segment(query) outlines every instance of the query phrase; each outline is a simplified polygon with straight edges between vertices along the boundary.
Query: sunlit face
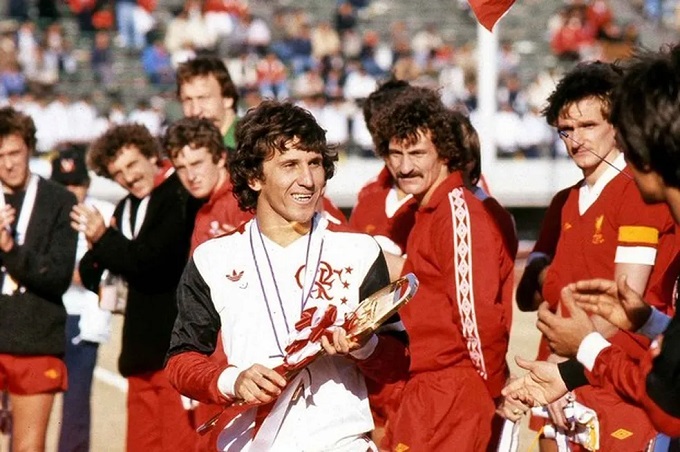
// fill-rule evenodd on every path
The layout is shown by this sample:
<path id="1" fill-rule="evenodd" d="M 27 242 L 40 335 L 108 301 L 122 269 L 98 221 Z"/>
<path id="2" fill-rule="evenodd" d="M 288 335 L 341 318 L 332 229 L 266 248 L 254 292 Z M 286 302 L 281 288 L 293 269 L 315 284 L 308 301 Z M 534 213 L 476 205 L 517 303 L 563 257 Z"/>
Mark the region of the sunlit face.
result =
<path id="1" fill-rule="evenodd" d="M 199 199 L 206 199 L 218 189 L 226 179 L 226 155 L 224 155 L 216 162 L 213 161 L 213 157 L 207 148 L 203 147 L 195 149 L 190 146 L 186 146 L 171 160 L 182 183 L 192 196 Z"/>
<path id="2" fill-rule="evenodd" d="M 179 92 L 179 96 L 182 107 L 183 113 L 186 117 L 196 117 L 211 120 L 224 134 L 233 119 L 234 115 L 232 108 L 233 106 L 233 99 L 229 98 L 223 98 L 221 88 L 216 78 L 212 75 L 206 76 L 197 76 L 181 84 Z"/>
<path id="3" fill-rule="evenodd" d="M 586 177 L 594 173 L 602 173 L 608 165 L 601 160 L 605 159 L 610 162 L 614 160 L 619 153 L 616 145 L 614 128 L 603 115 L 601 101 L 593 96 L 581 100 L 563 109 L 557 120 L 557 131 L 567 133 L 567 137 L 560 135 L 567 148 L 568 153 L 576 164 L 583 172 Z"/>
<path id="4" fill-rule="evenodd" d="M 320 153 L 303 151 L 296 148 L 294 143 L 288 143 L 286 152 L 275 151 L 273 157 L 263 162 L 263 180 L 258 179 L 251 181 L 250 187 L 254 190 L 259 192 L 256 209 L 257 220 L 268 227 L 277 226 L 288 226 L 297 224 L 305 226 L 309 226 L 325 186 L 325 174 Z"/>
<path id="5" fill-rule="evenodd" d="M 28 146 L 20 135 L 16 134 L 11 134 L 0 138 L 0 181 L 4 186 L 12 191 L 22 189 L 26 184 L 29 174 L 29 158 L 30 152 Z"/>
<path id="6" fill-rule="evenodd" d="M 389 144 L 388 156 L 386 160 L 388 168 L 396 177 L 396 181 L 400 189 L 408 194 L 412 194 L 422 204 L 426 203 L 437 186 L 448 176 L 449 172 L 445 161 L 439 157 L 438 153 L 428 134 L 419 132 L 417 142 L 409 144 L 393 138 Z"/>
<path id="7" fill-rule="evenodd" d="M 154 187 L 154 177 L 157 171 L 157 157 L 148 158 L 143 155 L 136 146 L 130 145 L 124 147 L 119 151 L 114 160 L 107 165 L 107 170 L 111 178 L 138 199 L 142 199 L 150 194 Z"/>

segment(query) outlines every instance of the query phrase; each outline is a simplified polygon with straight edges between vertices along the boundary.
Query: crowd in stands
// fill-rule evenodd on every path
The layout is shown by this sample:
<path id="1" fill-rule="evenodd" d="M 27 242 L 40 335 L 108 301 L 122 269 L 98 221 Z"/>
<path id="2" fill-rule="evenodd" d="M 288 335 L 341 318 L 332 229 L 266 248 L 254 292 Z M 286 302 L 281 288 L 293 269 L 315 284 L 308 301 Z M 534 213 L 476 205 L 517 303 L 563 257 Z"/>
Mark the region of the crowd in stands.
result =
<path id="1" fill-rule="evenodd" d="M 172 99 L 176 65 L 197 55 L 212 54 L 224 59 L 244 101 L 242 111 L 266 98 L 292 98 L 311 111 L 328 132 L 330 141 L 352 152 L 371 155 L 372 143 L 360 114 L 361 102 L 382 81 L 391 76 L 419 85 L 439 87 L 445 105 L 474 114 L 477 106 L 476 53 L 474 42 L 455 43 L 433 23 L 412 31 L 403 20 L 384 26 L 365 19 L 372 5 L 367 0 L 338 0 L 333 17 L 313 17 L 301 7 L 272 5 L 271 18 L 257 17 L 243 0 L 186 0 L 175 11 L 158 7 L 153 0 L 73 0 L 68 3 L 82 34 L 88 34 L 90 49 L 76 48 L 55 19 L 41 29 L 11 2 L 10 15 L 19 20 L 16 27 L 7 27 L 0 37 L 0 102 L 23 106 L 38 118 L 69 104 L 76 109 L 85 102 L 91 121 L 71 138 L 88 141 L 110 125 L 112 116 L 121 121 L 118 98 L 113 97 L 102 105 L 117 107 L 113 114 L 103 113 L 101 102 L 67 101 L 65 94 L 54 95 L 61 81 L 78 71 L 88 71 L 105 92 L 128 89 L 114 68 L 120 58 L 139 59 L 152 93 L 163 93 L 166 100 Z M 520 75 L 521 55 L 509 40 L 499 46 L 498 110 L 495 121 L 498 156 L 510 158 L 528 158 L 566 155 L 559 141 L 539 113 L 563 66 L 559 61 L 545 68 L 535 68 L 533 80 Z M 549 24 L 550 46 L 560 61 L 573 61 L 597 58 L 610 59 L 626 51 L 637 37 L 635 28 L 618 26 L 608 0 L 569 0 Z M 56 126 L 38 127 L 47 136 L 42 138 L 37 149 L 45 151 L 64 138 L 55 132 Z M 151 122 L 163 123 L 164 108 L 158 100 L 156 107 L 144 109 L 160 116 Z M 64 115 L 57 121 L 45 119 L 46 124 L 62 123 Z M 150 104 L 152 94 L 143 103 Z"/>
<path id="2" fill-rule="evenodd" d="M 567 61 L 600 60 L 611 61 L 628 56 L 633 48 L 638 44 L 639 32 L 636 24 L 628 24 L 622 25 L 617 23 L 610 0 L 577 0 L 565 5 L 551 20 L 549 24 L 550 44 L 553 52 L 560 60 Z"/>

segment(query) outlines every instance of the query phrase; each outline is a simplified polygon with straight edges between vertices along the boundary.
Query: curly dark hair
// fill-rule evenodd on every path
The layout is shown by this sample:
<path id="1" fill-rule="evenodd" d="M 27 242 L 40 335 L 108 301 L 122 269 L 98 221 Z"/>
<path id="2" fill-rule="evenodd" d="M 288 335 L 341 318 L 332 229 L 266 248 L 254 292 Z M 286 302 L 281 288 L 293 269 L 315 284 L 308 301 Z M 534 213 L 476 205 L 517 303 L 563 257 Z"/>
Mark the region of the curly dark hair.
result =
<path id="1" fill-rule="evenodd" d="M 451 127 L 450 112 L 442 103 L 438 92 L 428 88 L 420 87 L 411 87 L 400 92 L 391 104 L 374 113 L 372 120 L 375 131 L 374 142 L 377 154 L 383 158 L 388 156 L 390 142 L 395 139 L 410 145 L 415 143 L 419 138 L 419 133 L 429 133 L 429 137 L 436 148 L 439 157 L 445 160 L 450 171 L 463 170 L 469 159 L 468 153 L 462 146 L 463 141 L 460 135 L 461 131 L 459 127 Z"/>
<path id="2" fill-rule="evenodd" d="M 542 112 L 549 124 L 555 126 L 560 115 L 565 109 L 582 100 L 593 97 L 601 101 L 603 118 L 609 118 L 612 91 L 620 81 L 623 73 L 623 69 L 616 64 L 597 61 L 596 62 L 582 63 L 578 65 L 563 77 L 547 100 L 548 104 Z"/>
<path id="3" fill-rule="evenodd" d="M 20 135 L 27 147 L 31 155 L 35 150 L 37 141 L 36 136 L 36 128 L 34 122 L 31 117 L 18 111 L 11 107 L 5 107 L 0 109 L 0 141 L 10 135 Z"/>
<path id="4" fill-rule="evenodd" d="M 362 110 L 364 118 L 367 128 L 372 136 L 376 133 L 372 120 L 375 114 L 382 109 L 386 108 L 394 99 L 400 93 L 411 87 L 407 81 L 391 78 L 383 83 L 363 101 Z"/>
<path id="5" fill-rule="evenodd" d="M 126 124 L 112 127 L 108 130 L 91 144 L 87 153 L 87 161 L 88 167 L 94 171 L 97 175 L 111 179 L 113 177 L 109 173 L 107 168 L 109 164 L 115 160 L 123 148 L 129 146 L 135 146 L 143 156 L 149 159 L 160 156 L 160 151 L 158 142 L 151 134 L 145 126 L 138 124 Z"/>
<path id="6" fill-rule="evenodd" d="M 204 56 L 200 56 L 180 64 L 177 70 L 177 95 L 179 98 L 181 86 L 197 77 L 201 77 L 214 76 L 221 88 L 221 93 L 223 98 L 229 98 L 233 99 L 232 108 L 236 113 L 239 99 L 238 89 L 233 82 L 227 68 L 222 60 L 216 57 Z"/>
<path id="7" fill-rule="evenodd" d="M 229 167 L 234 193 L 242 210 L 253 211 L 256 206 L 259 192 L 252 189 L 248 184 L 254 180 L 264 180 L 263 167 L 264 161 L 273 158 L 275 152 L 285 153 L 290 142 L 294 142 L 297 149 L 321 154 L 326 181 L 333 177 L 337 157 L 336 150 L 327 144 L 325 130 L 320 127 L 312 115 L 306 110 L 287 102 L 283 103 L 276 101 L 264 101 L 256 107 L 249 110 L 242 120 L 237 124 L 236 133 L 237 148 L 230 156 Z"/>
<path id="8" fill-rule="evenodd" d="M 641 172 L 654 171 L 660 175 L 665 184 L 680 189 L 680 45 L 664 48 L 659 52 L 640 52 L 636 54 L 626 69 L 624 77 L 613 93 L 610 120 L 617 131 L 618 140 L 629 163 Z"/>
<path id="9" fill-rule="evenodd" d="M 457 110 L 450 110 L 449 117 L 454 134 L 461 140 L 460 147 L 466 151 L 468 155 L 467 177 L 470 184 L 474 186 L 478 183 L 481 176 L 481 147 L 478 133 L 472 124 L 468 116 Z"/>
<path id="10" fill-rule="evenodd" d="M 223 138 L 219 129 L 209 120 L 202 118 L 192 118 L 181 119 L 171 124 L 168 128 L 163 138 L 162 143 L 163 149 L 169 158 L 174 161 L 177 157 L 180 151 L 187 145 L 195 149 L 202 148 L 206 148 L 212 156 L 213 163 L 217 163 L 222 157 L 225 157 L 227 150 L 223 142 Z"/>

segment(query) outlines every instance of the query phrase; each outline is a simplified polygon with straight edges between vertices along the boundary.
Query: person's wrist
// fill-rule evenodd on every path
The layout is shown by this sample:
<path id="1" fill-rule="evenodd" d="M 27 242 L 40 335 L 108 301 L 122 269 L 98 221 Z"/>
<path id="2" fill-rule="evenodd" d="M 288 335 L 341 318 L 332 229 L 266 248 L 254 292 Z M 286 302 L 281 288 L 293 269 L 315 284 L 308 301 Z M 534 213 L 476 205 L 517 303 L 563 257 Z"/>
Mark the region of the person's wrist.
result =
<path id="1" fill-rule="evenodd" d="M 644 321 L 640 327 L 636 331 L 637 333 L 643 335 L 648 338 L 653 339 L 664 332 L 670 322 L 670 317 L 662 312 L 647 305 L 646 308 L 646 313 L 640 315 L 641 321 L 644 317 Z"/>
<path id="2" fill-rule="evenodd" d="M 369 358 L 375 350 L 378 344 L 379 340 L 376 334 L 372 334 L 370 338 L 366 342 L 363 346 L 349 353 L 352 358 L 359 360 L 363 360 Z"/>
<path id="3" fill-rule="evenodd" d="M 220 394 L 227 398 L 231 399 L 236 397 L 235 385 L 239 375 L 240 375 L 240 369 L 235 366 L 231 365 L 222 371 L 218 378 L 217 383 L 218 390 Z"/>

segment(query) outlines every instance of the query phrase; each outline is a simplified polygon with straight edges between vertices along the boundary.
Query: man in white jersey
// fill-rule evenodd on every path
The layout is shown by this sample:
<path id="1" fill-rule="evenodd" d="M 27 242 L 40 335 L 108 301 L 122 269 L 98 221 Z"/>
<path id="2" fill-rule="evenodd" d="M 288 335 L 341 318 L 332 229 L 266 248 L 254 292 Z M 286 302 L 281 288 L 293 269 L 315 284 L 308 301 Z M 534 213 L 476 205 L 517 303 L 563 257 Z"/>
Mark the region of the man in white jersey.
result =
<path id="1" fill-rule="evenodd" d="M 250 111 L 237 126 L 236 139 L 238 146 L 229 166 L 235 194 L 242 209 L 255 211 L 255 218 L 234 232 L 199 245 L 188 264 L 178 288 L 179 315 L 173 332 L 166 370 L 173 385 L 185 395 L 202 402 L 225 404 L 238 400 L 258 406 L 233 418 L 223 429 L 216 429 L 217 450 L 291 450 L 366 451 L 375 447 L 366 434 L 373 426 L 363 377 L 389 382 L 405 377 L 409 362 L 406 352 L 406 338 L 398 317 L 393 317 L 376 333 L 361 343 L 348 339 L 342 321 L 364 298 L 389 283 L 388 269 L 379 246 L 370 236 L 348 232 L 316 213 L 317 202 L 334 170 L 335 155 L 327 146 L 324 131 L 307 111 L 289 104 L 269 101 Z M 281 366 L 292 338 L 307 327 L 314 331 L 307 345 L 323 349 L 327 355 L 316 360 L 288 382 L 275 368 Z M 220 332 L 228 364 L 221 366 L 209 361 Z"/>

